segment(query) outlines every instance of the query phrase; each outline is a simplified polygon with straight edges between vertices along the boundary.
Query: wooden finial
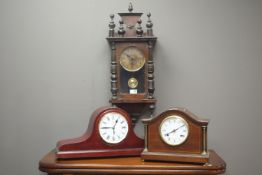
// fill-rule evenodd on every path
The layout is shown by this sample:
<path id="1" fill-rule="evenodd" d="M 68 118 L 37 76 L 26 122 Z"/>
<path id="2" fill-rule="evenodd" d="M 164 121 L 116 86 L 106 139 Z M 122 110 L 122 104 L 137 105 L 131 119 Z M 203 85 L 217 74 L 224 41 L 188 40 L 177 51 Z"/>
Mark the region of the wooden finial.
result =
<path id="1" fill-rule="evenodd" d="M 138 25 L 136 32 L 138 36 L 138 37 L 142 37 L 143 33 L 142 26 L 141 27 L 142 20 L 140 19 L 137 21 Z"/>
<path id="2" fill-rule="evenodd" d="M 147 14 L 148 20 L 146 24 L 147 30 L 147 35 L 149 36 L 153 36 L 153 29 L 152 31 L 153 24 L 150 18 L 151 17 L 151 13 L 150 12 Z"/>
<path id="3" fill-rule="evenodd" d="M 114 14 L 111 14 L 110 16 L 111 20 L 109 24 L 109 37 L 113 37 L 115 32 L 114 31 L 115 26 L 114 21 Z"/>
<path id="4" fill-rule="evenodd" d="M 120 20 L 119 22 L 120 24 L 118 32 L 119 36 L 122 36 L 123 37 L 125 33 L 124 27 L 123 26 L 123 22 L 124 24 L 123 20 Z"/>
<path id="5" fill-rule="evenodd" d="M 133 10 L 133 6 L 131 2 L 130 2 L 128 7 L 128 11 L 131 13 Z"/>

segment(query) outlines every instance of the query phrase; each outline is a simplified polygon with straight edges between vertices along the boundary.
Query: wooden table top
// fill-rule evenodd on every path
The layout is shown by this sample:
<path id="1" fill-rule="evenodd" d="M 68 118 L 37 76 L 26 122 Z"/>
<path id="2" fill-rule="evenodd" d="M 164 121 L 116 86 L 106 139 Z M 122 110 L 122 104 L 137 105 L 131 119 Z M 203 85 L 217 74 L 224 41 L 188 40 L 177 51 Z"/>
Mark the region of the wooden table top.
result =
<path id="1" fill-rule="evenodd" d="M 162 162 L 156 162 L 142 161 L 140 157 L 132 157 L 110 158 L 82 159 L 66 160 L 57 160 L 54 151 L 52 151 L 42 158 L 39 163 L 39 170 L 51 174 L 73 174 L 77 173 L 94 174 L 155 174 L 200 174 L 221 174 L 225 172 L 226 166 L 225 162 L 212 150 L 210 150 L 210 156 L 209 163 L 202 165 L 197 164 Z"/>

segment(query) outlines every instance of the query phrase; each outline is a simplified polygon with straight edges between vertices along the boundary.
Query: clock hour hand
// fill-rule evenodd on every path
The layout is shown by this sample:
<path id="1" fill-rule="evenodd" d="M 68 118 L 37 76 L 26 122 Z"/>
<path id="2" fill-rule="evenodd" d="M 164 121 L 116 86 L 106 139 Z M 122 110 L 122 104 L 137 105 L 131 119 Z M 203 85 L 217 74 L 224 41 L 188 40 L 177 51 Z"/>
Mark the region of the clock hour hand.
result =
<path id="1" fill-rule="evenodd" d="M 170 134 L 177 131 L 179 129 L 184 126 L 186 125 L 181 125 L 180 127 L 176 128 L 169 132 L 165 134 L 165 136 L 169 136 L 169 134 Z"/>
<path id="2" fill-rule="evenodd" d="M 126 56 L 132 60 L 136 59 L 132 56 L 126 53 L 125 54 Z"/>
<path id="3" fill-rule="evenodd" d="M 132 66 L 135 64 L 135 58 L 132 56 L 126 53 L 124 54 L 129 58 L 130 58 Z"/>

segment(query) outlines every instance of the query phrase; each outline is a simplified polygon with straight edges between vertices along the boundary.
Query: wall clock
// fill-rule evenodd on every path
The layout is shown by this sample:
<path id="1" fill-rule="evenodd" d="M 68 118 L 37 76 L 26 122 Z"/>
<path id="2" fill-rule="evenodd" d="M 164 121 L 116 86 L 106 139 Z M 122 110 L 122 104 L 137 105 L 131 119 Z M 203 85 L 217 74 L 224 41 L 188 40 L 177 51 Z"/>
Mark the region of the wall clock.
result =
<path id="1" fill-rule="evenodd" d="M 120 17 L 119 26 L 117 31 L 115 31 L 114 15 L 110 16 L 111 20 L 109 24 L 109 35 L 107 39 L 111 47 L 111 87 L 112 97 L 110 102 L 114 105 L 124 109 L 133 117 L 133 121 L 145 111 L 151 110 L 151 115 L 155 107 L 156 100 L 153 95 L 154 91 L 154 71 L 153 52 L 153 48 L 157 38 L 153 34 L 152 28 L 153 24 L 150 18 L 151 14 L 147 14 L 148 19 L 146 23 L 146 32 L 143 31 L 141 17 L 143 13 L 134 13 L 131 2 L 127 13 L 118 13 Z"/>
<path id="2" fill-rule="evenodd" d="M 199 118 L 187 110 L 183 108 L 175 108 L 166 111 L 154 118 L 146 119 L 142 120 L 145 126 L 145 148 L 141 155 L 143 160 L 155 160 L 164 161 L 183 162 L 204 163 L 208 162 L 209 154 L 207 147 L 207 129 L 208 121 L 199 119 Z"/>
<path id="3" fill-rule="evenodd" d="M 132 121 L 128 113 L 120 108 L 114 107 L 103 107 L 96 110 L 92 115 L 90 119 L 88 128 L 86 132 L 82 137 L 71 139 L 64 140 L 57 142 L 56 153 L 57 158 L 68 159 L 68 158 L 101 157 L 127 156 L 140 155 L 144 147 L 144 140 L 136 136 L 133 130 L 132 125 Z"/>

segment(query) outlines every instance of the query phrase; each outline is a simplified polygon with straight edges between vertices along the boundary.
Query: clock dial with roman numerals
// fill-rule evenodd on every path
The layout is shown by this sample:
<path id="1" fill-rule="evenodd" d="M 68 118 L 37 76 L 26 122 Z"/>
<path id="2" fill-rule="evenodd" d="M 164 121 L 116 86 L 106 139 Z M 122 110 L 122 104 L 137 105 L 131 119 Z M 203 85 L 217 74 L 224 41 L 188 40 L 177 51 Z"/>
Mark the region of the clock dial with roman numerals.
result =
<path id="1" fill-rule="evenodd" d="M 128 127 L 128 123 L 126 119 L 122 114 L 114 112 L 109 112 L 102 116 L 99 123 L 99 134 L 103 141 L 110 144 L 117 144 L 124 140 L 127 136 L 129 128 Z"/>

